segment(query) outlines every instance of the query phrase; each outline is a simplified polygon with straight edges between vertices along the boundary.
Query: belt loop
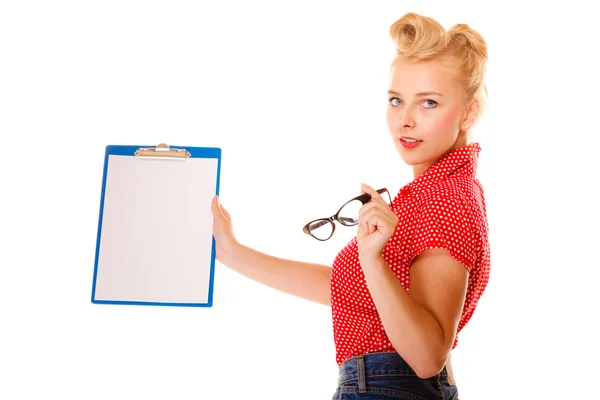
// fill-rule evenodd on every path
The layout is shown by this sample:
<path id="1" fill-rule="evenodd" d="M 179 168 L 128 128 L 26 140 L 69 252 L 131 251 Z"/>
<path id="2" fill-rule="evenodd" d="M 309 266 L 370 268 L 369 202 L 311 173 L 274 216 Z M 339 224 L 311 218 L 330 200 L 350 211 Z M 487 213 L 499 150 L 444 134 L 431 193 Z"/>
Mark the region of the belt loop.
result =
<path id="1" fill-rule="evenodd" d="M 359 393 L 366 393 L 366 380 L 365 367 L 364 356 L 362 355 L 358 355 L 357 357 L 357 361 L 358 381 Z"/>

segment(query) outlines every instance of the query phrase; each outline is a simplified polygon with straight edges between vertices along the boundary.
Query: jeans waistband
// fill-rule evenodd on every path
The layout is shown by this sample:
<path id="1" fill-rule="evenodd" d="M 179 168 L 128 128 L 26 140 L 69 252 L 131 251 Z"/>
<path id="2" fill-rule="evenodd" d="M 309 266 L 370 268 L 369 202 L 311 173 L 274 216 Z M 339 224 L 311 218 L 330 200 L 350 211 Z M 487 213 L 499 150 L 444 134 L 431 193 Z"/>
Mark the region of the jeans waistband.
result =
<path id="1" fill-rule="evenodd" d="M 339 374 L 338 385 L 352 379 L 358 379 L 360 387 L 365 377 L 391 375 L 413 377 L 417 377 L 415 372 L 397 352 L 374 352 L 356 356 L 346 360 L 342 364 L 339 368 Z M 447 375 L 445 367 L 440 373 L 441 377 Z"/>

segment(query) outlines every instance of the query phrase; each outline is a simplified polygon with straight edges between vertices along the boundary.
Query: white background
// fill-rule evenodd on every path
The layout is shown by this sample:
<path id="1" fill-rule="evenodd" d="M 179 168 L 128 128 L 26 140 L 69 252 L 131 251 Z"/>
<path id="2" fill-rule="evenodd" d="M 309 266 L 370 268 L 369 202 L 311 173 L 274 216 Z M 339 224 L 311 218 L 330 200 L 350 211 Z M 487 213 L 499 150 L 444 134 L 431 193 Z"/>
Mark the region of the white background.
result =
<path id="1" fill-rule="evenodd" d="M 5 1 L 0 2 L 0 235 L 0 398 L 5 399 L 330 399 L 337 379 L 330 309 L 271 290 L 217 264 L 214 307 L 208 309 L 97 305 L 90 302 L 104 151 L 107 144 L 216 146 L 223 148 L 221 199 L 234 216 L 236 233 L 242 242 L 273 255 L 328 264 L 354 233 L 352 228 L 338 230 L 333 240 L 323 244 L 301 233 L 301 227 L 312 218 L 329 215 L 346 199 L 358 193 L 360 181 L 395 192 L 411 180 L 411 172 L 397 156 L 385 125 L 387 74 L 394 49 L 387 28 L 407 11 L 415 11 L 438 19 L 444 26 L 467 22 L 488 40 L 490 111 L 475 134 L 482 147 L 479 176 L 486 190 L 492 250 L 492 279 L 472 320 L 462 332 L 453 358 L 462 400 L 556 398 L 592 398 L 597 393 L 595 368 L 599 355 L 593 323 L 597 321 L 598 216 L 598 99 L 597 20 L 583 2 L 529 3 L 378 1 L 261 2 L 139 1 Z"/>

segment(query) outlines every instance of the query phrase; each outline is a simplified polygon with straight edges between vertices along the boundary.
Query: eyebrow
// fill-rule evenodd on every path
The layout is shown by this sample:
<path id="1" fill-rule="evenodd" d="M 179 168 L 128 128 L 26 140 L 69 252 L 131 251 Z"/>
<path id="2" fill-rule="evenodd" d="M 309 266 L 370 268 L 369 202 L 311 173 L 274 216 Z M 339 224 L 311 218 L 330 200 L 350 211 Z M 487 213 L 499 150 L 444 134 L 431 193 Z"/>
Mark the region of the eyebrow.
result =
<path id="1" fill-rule="evenodd" d="M 421 97 L 435 95 L 439 96 L 443 96 L 443 94 L 437 92 L 433 92 L 429 91 L 430 92 L 420 92 L 416 94 L 416 96 Z M 401 96 L 400 93 L 390 90 L 389 89 L 388 94 L 389 94 L 397 96 Z"/>

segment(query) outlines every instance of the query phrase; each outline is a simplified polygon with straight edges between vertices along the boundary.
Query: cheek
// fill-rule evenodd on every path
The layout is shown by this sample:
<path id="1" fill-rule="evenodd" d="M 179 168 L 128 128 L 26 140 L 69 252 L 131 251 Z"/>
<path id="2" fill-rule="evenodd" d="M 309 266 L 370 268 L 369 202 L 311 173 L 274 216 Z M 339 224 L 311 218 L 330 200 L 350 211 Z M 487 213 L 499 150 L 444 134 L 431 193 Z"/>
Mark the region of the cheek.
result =
<path id="1" fill-rule="evenodd" d="M 455 109 L 447 112 L 435 120 L 433 127 L 437 132 L 444 132 L 453 131 L 458 129 L 458 122 L 459 110 Z"/>

